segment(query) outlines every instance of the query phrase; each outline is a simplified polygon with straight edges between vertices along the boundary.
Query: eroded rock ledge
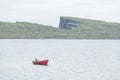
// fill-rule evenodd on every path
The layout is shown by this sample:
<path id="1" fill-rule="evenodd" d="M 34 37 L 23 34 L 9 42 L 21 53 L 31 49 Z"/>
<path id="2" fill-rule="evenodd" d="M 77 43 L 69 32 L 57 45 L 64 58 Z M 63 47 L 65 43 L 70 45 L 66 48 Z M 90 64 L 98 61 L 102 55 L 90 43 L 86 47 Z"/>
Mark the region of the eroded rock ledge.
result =
<path id="1" fill-rule="evenodd" d="M 60 19 L 59 28 L 64 29 L 71 30 L 73 28 L 71 27 L 76 27 L 80 26 L 81 22 L 75 19 L 76 18 L 64 17 L 60 17 Z"/>

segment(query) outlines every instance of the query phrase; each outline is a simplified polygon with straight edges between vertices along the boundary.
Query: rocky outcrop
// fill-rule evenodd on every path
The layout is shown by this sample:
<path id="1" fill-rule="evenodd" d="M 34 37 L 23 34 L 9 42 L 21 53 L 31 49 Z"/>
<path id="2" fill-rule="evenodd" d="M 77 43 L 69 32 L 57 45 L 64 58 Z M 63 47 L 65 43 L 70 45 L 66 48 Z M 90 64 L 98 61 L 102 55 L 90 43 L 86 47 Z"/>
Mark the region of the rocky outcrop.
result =
<path id="1" fill-rule="evenodd" d="M 73 28 L 71 27 L 76 27 L 80 26 L 81 22 L 75 19 L 68 17 L 60 17 L 60 19 L 59 28 L 64 29 L 71 30 Z"/>

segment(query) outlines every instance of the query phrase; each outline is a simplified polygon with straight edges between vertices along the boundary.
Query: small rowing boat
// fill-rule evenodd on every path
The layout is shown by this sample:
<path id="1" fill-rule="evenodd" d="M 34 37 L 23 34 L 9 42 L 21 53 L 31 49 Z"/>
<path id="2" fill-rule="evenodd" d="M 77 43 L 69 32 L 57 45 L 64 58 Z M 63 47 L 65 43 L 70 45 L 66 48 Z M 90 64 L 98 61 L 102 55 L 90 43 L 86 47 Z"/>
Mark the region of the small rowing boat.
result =
<path id="1" fill-rule="evenodd" d="M 47 67 L 48 63 L 48 58 L 47 60 L 37 61 L 33 61 L 33 64 L 36 65 L 46 65 Z"/>

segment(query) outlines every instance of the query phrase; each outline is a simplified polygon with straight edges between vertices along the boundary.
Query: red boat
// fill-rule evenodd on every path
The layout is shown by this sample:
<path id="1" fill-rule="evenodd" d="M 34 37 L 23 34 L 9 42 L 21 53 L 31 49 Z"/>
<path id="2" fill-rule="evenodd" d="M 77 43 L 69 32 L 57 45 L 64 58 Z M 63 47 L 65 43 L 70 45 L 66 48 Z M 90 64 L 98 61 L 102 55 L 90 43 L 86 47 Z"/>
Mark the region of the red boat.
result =
<path id="1" fill-rule="evenodd" d="M 47 60 L 37 61 L 33 61 L 33 64 L 38 65 L 46 65 L 47 67 L 48 63 L 48 58 Z"/>

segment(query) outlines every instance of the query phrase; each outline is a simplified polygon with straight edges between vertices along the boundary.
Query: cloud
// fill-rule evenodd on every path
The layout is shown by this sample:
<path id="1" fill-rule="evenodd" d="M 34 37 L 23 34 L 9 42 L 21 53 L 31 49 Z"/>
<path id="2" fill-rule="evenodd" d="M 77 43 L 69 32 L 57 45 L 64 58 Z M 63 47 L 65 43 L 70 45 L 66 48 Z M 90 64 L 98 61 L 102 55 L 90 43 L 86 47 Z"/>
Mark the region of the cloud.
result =
<path id="1" fill-rule="evenodd" d="M 35 22 L 41 23 L 46 24 L 44 23 L 57 26 L 59 21 L 58 22 L 59 16 L 71 16 L 95 19 L 105 20 L 112 21 L 116 22 L 115 21 L 119 22 L 120 20 L 120 18 L 118 17 L 120 13 L 119 9 L 120 7 L 120 1 L 118 0 L 0 0 L 0 11 L 1 9 L 0 16 L 0 20 L 9 21 L 15 21 L 19 20 Z"/>

